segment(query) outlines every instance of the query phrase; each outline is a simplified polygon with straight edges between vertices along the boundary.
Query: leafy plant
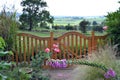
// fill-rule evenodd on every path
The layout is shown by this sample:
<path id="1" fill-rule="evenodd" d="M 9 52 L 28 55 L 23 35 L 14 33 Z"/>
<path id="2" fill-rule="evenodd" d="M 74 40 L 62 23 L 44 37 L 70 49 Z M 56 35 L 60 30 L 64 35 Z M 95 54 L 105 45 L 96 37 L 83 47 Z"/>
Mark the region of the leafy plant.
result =
<path id="1" fill-rule="evenodd" d="M 107 33 L 108 32 L 110 38 L 112 39 L 113 45 L 119 45 L 117 46 L 118 48 L 119 55 L 118 53 L 117 56 L 120 56 L 120 52 L 119 53 L 120 50 L 120 34 L 119 36 L 120 32 L 120 7 L 117 11 L 109 13 L 108 14 L 106 17 L 106 22 L 105 23 L 108 27 Z"/>
<path id="2" fill-rule="evenodd" d="M 45 59 L 49 58 L 45 56 L 47 55 L 44 54 L 47 54 L 43 51 L 41 51 L 33 57 L 32 58 L 31 69 L 32 67 L 33 71 L 31 75 L 31 80 L 37 80 L 35 79 L 42 80 L 49 80 L 49 78 L 42 75 L 42 68 L 44 64 Z"/>
<path id="3" fill-rule="evenodd" d="M 16 33 L 18 25 L 18 22 L 16 20 L 16 12 L 15 11 L 13 12 L 8 12 L 10 11 L 6 12 L 6 10 L 4 7 L 2 11 L 0 14 L 0 36 L 2 36 L 6 43 L 5 49 L 8 50 L 12 50 L 14 43 Z"/>
<path id="4" fill-rule="evenodd" d="M 1 37 L 0 38 L 0 57 L 7 55 L 12 55 L 13 54 L 12 51 L 4 51 L 5 43 L 4 39 Z M 0 64 L 0 71 L 5 69 L 9 69 L 11 65 L 11 63 L 8 63 L 4 61 L 1 61 Z M 7 78 L 7 76 L 5 76 L 0 73 L 0 80 L 3 80 Z"/>
<path id="5" fill-rule="evenodd" d="M 38 68 L 42 68 L 42 67 L 44 63 L 44 61 L 46 58 L 45 54 L 47 54 L 43 51 L 41 51 L 38 53 L 33 57 L 32 58 L 32 62 L 31 66 L 34 67 Z"/>
<path id="6" fill-rule="evenodd" d="M 5 42 L 1 36 L 0 39 L 0 50 L 4 50 L 5 45 L 6 46 Z"/>

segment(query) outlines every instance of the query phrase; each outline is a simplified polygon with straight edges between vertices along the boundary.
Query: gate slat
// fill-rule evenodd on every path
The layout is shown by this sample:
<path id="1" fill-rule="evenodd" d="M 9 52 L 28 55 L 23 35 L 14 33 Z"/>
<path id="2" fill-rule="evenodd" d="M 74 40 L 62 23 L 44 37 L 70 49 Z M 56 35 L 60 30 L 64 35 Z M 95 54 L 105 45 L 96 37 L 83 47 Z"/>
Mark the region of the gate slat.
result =
<path id="1" fill-rule="evenodd" d="M 23 43 L 24 55 L 24 62 L 26 62 L 26 45 L 25 41 L 25 39 L 26 41 L 25 36 L 23 36 Z"/>

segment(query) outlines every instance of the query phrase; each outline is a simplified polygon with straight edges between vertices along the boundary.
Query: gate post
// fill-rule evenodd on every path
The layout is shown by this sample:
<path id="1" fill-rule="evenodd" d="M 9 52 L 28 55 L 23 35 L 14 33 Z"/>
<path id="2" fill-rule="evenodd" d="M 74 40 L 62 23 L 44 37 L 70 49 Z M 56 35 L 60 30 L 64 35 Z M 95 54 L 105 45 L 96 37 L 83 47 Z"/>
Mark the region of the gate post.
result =
<path id="1" fill-rule="evenodd" d="M 92 32 L 92 47 L 91 45 L 93 51 L 94 49 L 95 51 L 95 35 L 93 30 Z"/>

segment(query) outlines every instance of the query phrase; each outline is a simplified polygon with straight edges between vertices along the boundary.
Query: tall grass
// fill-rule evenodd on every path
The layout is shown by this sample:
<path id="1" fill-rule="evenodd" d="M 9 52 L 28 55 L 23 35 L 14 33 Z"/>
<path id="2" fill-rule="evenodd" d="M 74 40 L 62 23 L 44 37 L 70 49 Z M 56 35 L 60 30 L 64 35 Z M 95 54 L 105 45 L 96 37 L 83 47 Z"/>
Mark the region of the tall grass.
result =
<path id="1" fill-rule="evenodd" d="M 116 59 L 115 55 L 116 53 L 115 49 L 111 46 L 106 46 L 103 48 L 101 48 L 97 51 L 91 54 L 93 55 L 87 60 L 90 62 L 102 64 L 106 66 L 107 67 L 109 68 L 107 69 L 111 68 L 116 72 L 119 77 L 120 75 L 120 69 L 119 71 L 120 65 L 120 60 Z M 106 73 L 102 70 L 98 68 L 93 67 L 89 67 L 88 66 L 84 67 L 81 67 L 83 68 L 79 67 L 77 68 L 76 72 L 77 74 L 75 76 L 75 80 L 104 80 L 104 73 Z M 82 75 L 81 77 L 81 72 L 83 72 Z"/>
<path id="2" fill-rule="evenodd" d="M 11 50 L 13 48 L 15 36 L 17 34 L 16 30 L 17 32 L 18 22 L 16 20 L 16 12 L 5 11 L 7 10 L 4 8 L 3 9 L 0 14 L 0 36 L 3 37 L 6 43 L 6 50 Z"/>

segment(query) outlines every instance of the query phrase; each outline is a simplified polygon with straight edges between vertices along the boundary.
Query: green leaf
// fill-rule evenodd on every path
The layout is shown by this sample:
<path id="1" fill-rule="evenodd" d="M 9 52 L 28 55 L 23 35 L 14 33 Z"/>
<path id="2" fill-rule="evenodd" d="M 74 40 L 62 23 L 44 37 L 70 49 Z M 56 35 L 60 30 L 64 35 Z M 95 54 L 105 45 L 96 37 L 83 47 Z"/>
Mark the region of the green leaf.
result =
<path id="1" fill-rule="evenodd" d="M 3 61 L 1 62 L 0 63 L 0 70 L 5 69 L 9 69 L 11 65 L 11 63 L 8 63 Z"/>
<path id="2" fill-rule="evenodd" d="M 7 51 L 3 52 L 5 51 L 0 51 L 0 56 L 4 56 L 8 54 L 13 55 L 13 52 L 11 51 Z"/>
<path id="3" fill-rule="evenodd" d="M 6 80 L 7 78 L 8 77 L 1 74 L 0 75 L 0 80 Z"/>

